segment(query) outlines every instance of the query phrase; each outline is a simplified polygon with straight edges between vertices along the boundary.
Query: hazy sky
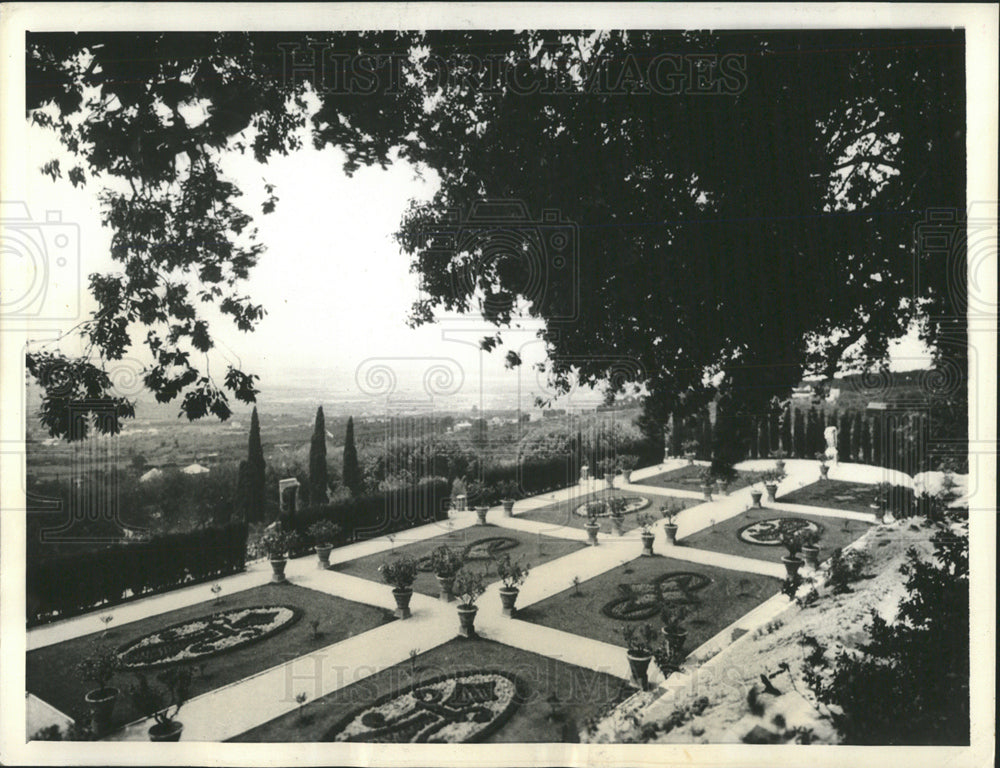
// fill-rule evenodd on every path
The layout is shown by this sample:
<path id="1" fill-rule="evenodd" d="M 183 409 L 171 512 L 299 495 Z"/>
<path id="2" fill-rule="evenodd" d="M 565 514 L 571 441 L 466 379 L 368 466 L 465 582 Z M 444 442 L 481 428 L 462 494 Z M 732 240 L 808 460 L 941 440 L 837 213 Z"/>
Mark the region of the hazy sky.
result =
<path id="1" fill-rule="evenodd" d="M 350 179 L 342 171 L 342 153 L 329 149 L 316 152 L 306 140 L 303 150 L 260 167 L 251 157 L 231 156 L 223 167 L 246 193 L 242 204 L 255 215 L 261 241 L 268 247 L 246 286 L 247 292 L 269 312 L 253 334 L 239 333 L 228 318 L 206 310 L 217 345 L 211 356 L 212 374 L 223 374 L 226 362 L 242 363 L 243 369 L 261 373 L 263 387 L 308 381 L 330 388 L 331 396 L 354 397 L 379 390 L 386 380 L 378 366 L 389 366 L 395 373 L 398 394 L 422 392 L 424 376 L 438 376 L 436 385 L 460 401 L 477 401 L 481 382 L 486 404 L 521 392 L 524 406 L 537 394 L 548 394 L 545 380 L 530 365 L 543 359 L 543 350 L 530 328 L 506 334 L 508 348 L 518 349 L 526 364 L 519 372 L 504 369 L 504 348 L 485 355 L 475 347 L 485 328 L 478 319 L 454 319 L 412 330 L 404 320 L 418 292 L 417 279 L 392 236 L 409 201 L 431 197 L 437 182 L 433 173 L 422 176 L 412 167 L 398 162 L 388 169 L 362 168 Z M 25 160 L 32 217 L 43 221 L 46 210 L 60 210 L 64 221 L 80 226 L 80 281 L 55 278 L 46 299 L 47 305 L 65 293 L 67 304 L 80 294 L 83 313 L 95 307 L 86 292 L 86 275 L 95 271 L 120 271 L 109 255 L 110 231 L 101 227 L 96 186 L 75 189 L 65 180 L 54 182 L 37 171 L 50 158 L 61 157 L 64 170 L 73 165 L 51 132 L 31 127 Z M 896 350 L 896 369 L 923 367 L 927 355 L 912 339 Z M 272 215 L 259 215 L 265 181 L 275 185 L 280 202 Z M 137 369 L 150 360 L 141 344 L 134 347 L 125 365 Z M 141 339 L 145 332 L 139 327 L 132 338 Z"/>

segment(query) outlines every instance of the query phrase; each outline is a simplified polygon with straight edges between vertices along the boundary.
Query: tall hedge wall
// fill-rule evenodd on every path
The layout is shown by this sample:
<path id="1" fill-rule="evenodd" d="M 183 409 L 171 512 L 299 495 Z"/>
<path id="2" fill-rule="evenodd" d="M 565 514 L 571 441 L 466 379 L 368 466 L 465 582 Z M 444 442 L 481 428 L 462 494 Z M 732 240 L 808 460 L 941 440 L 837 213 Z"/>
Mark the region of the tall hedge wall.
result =
<path id="1" fill-rule="evenodd" d="M 247 527 L 245 523 L 232 523 L 224 526 L 206 528 L 184 533 L 166 535 L 149 540 L 113 545 L 105 548 L 29 559 L 27 565 L 27 619 L 29 625 L 44 623 L 124 600 L 242 571 L 244 567 L 247 542 Z"/>

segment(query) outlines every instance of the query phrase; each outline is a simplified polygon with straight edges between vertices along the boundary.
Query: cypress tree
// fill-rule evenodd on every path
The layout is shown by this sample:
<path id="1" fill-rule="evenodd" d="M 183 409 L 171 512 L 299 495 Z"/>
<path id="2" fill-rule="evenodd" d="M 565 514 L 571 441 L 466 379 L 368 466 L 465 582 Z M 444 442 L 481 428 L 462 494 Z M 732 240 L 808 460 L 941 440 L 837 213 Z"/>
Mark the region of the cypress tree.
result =
<path id="1" fill-rule="evenodd" d="M 851 460 L 861 463 L 863 460 L 862 447 L 862 416 L 860 411 L 856 411 L 853 416 L 851 427 L 850 456 Z"/>
<path id="2" fill-rule="evenodd" d="M 870 423 L 868 417 L 862 417 L 861 442 L 861 458 L 864 464 L 873 464 L 873 457 Z"/>
<path id="3" fill-rule="evenodd" d="M 362 488 L 362 479 L 354 437 L 353 417 L 349 417 L 346 428 L 343 462 L 343 483 L 350 491 L 352 495 L 360 495 Z"/>
<path id="4" fill-rule="evenodd" d="M 793 438 L 794 452 L 795 457 L 800 458 L 806 458 L 805 425 L 803 411 L 800 409 L 795 409 L 794 414 Z"/>
<path id="5" fill-rule="evenodd" d="M 328 479 L 325 420 L 322 406 L 319 406 L 316 413 L 314 428 L 310 446 L 309 461 L 309 486 L 308 499 L 310 504 L 325 504 L 328 500 Z"/>
<path id="6" fill-rule="evenodd" d="M 790 404 L 781 412 L 780 423 L 780 449 L 790 456 L 793 450 L 792 441 L 792 410 Z"/>
<path id="7" fill-rule="evenodd" d="M 258 413 L 255 406 L 252 412 L 248 448 L 248 482 L 247 517 L 249 521 L 258 522 L 264 520 L 265 510 L 266 478 L 266 466 L 262 446 Z"/>
<path id="8" fill-rule="evenodd" d="M 849 414 L 846 410 L 840 417 L 840 421 L 838 429 L 838 459 L 842 461 L 850 461 L 851 439 L 851 419 Z"/>
<path id="9" fill-rule="evenodd" d="M 249 464 L 247 460 L 241 460 L 238 469 L 234 506 L 236 517 L 241 521 L 246 522 L 249 518 L 250 511 L 249 507 L 250 493 L 250 477 Z"/>

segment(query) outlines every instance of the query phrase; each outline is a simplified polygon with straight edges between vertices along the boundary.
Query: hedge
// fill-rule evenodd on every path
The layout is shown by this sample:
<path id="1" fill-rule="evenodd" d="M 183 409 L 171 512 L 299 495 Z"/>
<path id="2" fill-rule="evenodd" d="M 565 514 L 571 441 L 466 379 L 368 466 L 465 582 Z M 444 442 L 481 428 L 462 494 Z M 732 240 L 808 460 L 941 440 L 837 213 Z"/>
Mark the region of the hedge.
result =
<path id="1" fill-rule="evenodd" d="M 185 533 L 163 535 L 149 540 L 118 544 L 99 549 L 28 559 L 26 575 L 27 619 L 29 626 L 48 622 L 134 598 L 236 573 L 244 569 L 247 543 L 247 525 L 241 521 L 223 526 L 205 528 Z"/>

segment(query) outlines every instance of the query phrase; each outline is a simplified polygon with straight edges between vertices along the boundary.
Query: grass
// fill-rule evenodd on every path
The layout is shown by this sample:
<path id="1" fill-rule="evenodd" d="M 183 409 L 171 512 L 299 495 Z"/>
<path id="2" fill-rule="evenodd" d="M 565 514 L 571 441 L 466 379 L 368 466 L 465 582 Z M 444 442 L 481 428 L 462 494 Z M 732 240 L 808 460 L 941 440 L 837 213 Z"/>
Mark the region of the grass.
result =
<path id="1" fill-rule="evenodd" d="M 301 721 L 297 712 L 290 712 L 230 740 L 237 742 L 313 742 L 326 740 L 329 731 L 339 720 L 384 694 L 404 689 L 416 680 L 426 680 L 444 674 L 487 669 L 500 669 L 516 674 L 523 686 L 519 704 L 508 721 L 485 741 L 511 743 L 572 741 L 585 721 L 634 690 L 619 678 L 481 638 L 469 639 L 456 638 L 416 657 L 414 665 L 407 661 L 384 670 L 307 704 L 305 722 Z M 554 692 L 560 703 L 550 704 L 547 700 Z"/>
<path id="2" fill-rule="evenodd" d="M 116 627 L 112 624 L 104 639 L 116 646 L 171 625 L 205 616 L 214 612 L 258 605 L 279 604 L 294 606 L 303 611 L 302 618 L 287 628 L 257 642 L 201 660 L 204 671 L 193 675 L 191 695 L 197 696 L 378 626 L 394 619 L 390 612 L 290 584 L 278 585 L 268 584 L 224 596 L 216 607 L 211 600 Z M 81 681 L 75 667 L 90 651 L 94 640 L 102 638 L 100 632 L 28 652 L 26 659 L 26 686 L 28 690 L 70 716 L 90 718 L 83 697 L 95 685 Z M 134 672 L 124 670 L 116 675 L 112 684 L 122 692 L 115 706 L 114 723 L 121 726 L 142 716 L 132 705 L 128 691 L 135 681 Z M 314 638 L 312 619 L 320 619 L 319 636 Z"/>
<path id="3" fill-rule="evenodd" d="M 873 511 L 870 505 L 877 494 L 877 485 L 867 484 L 837 480 L 821 480 L 781 496 L 780 502 L 824 507 L 869 513 Z"/>
<path id="4" fill-rule="evenodd" d="M 752 509 L 683 538 L 679 543 L 686 547 L 697 548 L 757 559 L 779 562 L 786 553 L 785 548 L 779 544 L 770 546 L 754 544 L 744 541 L 738 537 L 739 530 L 754 522 L 777 518 L 802 518 L 819 524 L 823 529 L 819 544 L 821 561 L 829 557 L 834 549 L 847 546 L 870 529 L 870 524 L 855 520 L 774 510 L 766 508 Z"/>
<path id="5" fill-rule="evenodd" d="M 637 481 L 637 485 L 662 487 L 668 489 L 695 491 L 701 491 L 702 487 L 701 474 L 705 467 L 696 464 L 688 465 Z M 737 472 L 737 476 L 728 486 L 727 491 L 731 492 L 749 486 L 750 482 L 748 478 L 750 473 L 744 472 Z"/>
<path id="6" fill-rule="evenodd" d="M 502 552 L 533 566 L 564 556 L 584 547 L 582 542 L 556 538 L 492 525 L 478 526 L 479 525 L 421 541 L 399 545 L 399 541 L 393 550 L 344 562 L 334 566 L 335 571 L 382 583 L 378 567 L 394 555 L 407 555 L 418 559 L 428 555 L 442 543 L 459 550 L 487 538 L 502 537 L 514 540 L 516 545 Z M 438 583 L 433 572 L 419 572 L 413 587 L 414 591 L 435 598 L 439 593 Z M 473 560 L 467 562 L 481 568 L 492 567 L 492 560 Z"/>
<path id="7" fill-rule="evenodd" d="M 587 520 L 586 516 L 574 514 L 576 509 L 591 500 L 604 500 L 610 497 L 605 490 L 590 494 L 582 494 L 572 499 L 556 503 L 516 515 L 520 518 L 550 524 L 555 528 L 564 527 L 583 528 Z M 658 521 L 660 517 L 659 506 L 672 500 L 685 509 L 703 502 L 699 500 L 658 495 L 615 489 L 609 493 L 614 497 L 634 497 L 640 495 L 650 500 L 649 506 L 639 512 L 628 513 L 624 517 L 624 527 L 626 531 L 637 527 L 637 515 L 642 512 L 653 515 Z M 603 535 L 613 535 L 613 527 L 609 517 L 603 517 L 599 519 Z"/>
<path id="8" fill-rule="evenodd" d="M 666 586 L 660 590 L 666 600 L 694 600 L 699 607 L 684 623 L 689 632 L 686 647 L 691 651 L 780 590 L 781 583 L 778 579 L 654 556 L 638 558 L 580 584 L 578 596 L 572 587 L 535 604 L 519 609 L 517 618 L 616 645 L 623 645 L 619 628 L 627 623 L 637 626 L 648 623 L 658 629 L 662 625 L 657 614 L 650 618 L 627 622 L 606 616 L 601 610 L 608 603 L 625 596 L 619 585 L 636 585 L 647 584 L 657 577 L 669 573 L 696 574 L 709 582 L 701 588 L 682 589 Z"/>

